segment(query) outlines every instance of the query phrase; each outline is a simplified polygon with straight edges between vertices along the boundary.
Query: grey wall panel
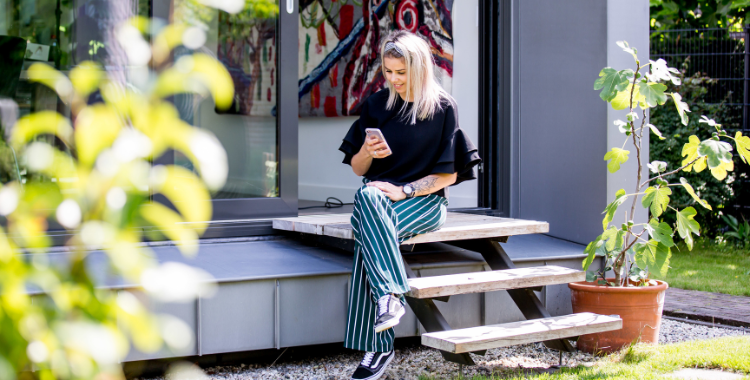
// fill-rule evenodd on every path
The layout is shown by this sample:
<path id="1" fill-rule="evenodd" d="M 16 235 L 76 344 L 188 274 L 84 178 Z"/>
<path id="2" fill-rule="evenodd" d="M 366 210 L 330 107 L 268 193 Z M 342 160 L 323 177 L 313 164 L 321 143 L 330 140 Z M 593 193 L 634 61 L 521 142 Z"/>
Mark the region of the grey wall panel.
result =
<path id="1" fill-rule="evenodd" d="M 550 235 L 585 244 L 601 232 L 601 213 L 606 202 L 607 171 L 602 159 L 606 151 L 607 106 L 593 89 L 593 82 L 607 62 L 607 2 L 599 0 L 573 0 L 569 1 L 523 0 L 517 2 L 519 14 L 517 43 L 519 54 L 516 72 L 518 79 L 518 112 L 520 176 L 519 187 L 520 218 L 549 221 Z"/>
<path id="2" fill-rule="evenodd" d="M 275 280 L 267 280 L 231 283 L 220 283 L 216 294 L 212 298 L 201 300 L 200 313 L 200 345 L 201 354 L 206 354 L 263 349 L 275 347 L 274 330 L 275 305 L 274 301 L 276 284 Z"/>
<path id="3" fill-rule="evenodd" d="M 400 322 L 397 326 L 393 327 L 397 338 L 404 337 L 410 337 L 419 336 L 420 332 L 419 327 L 419 323 L 415 315 L 407 303 L 406 306 L 406 311 L 405 315 L 401 318 Z"/>
<path id="4" fill-rule="evenodd" d="M 183 303 L 169 303 L 161 302 L 148 298 L 141 292 L 132 289 L 128 291 L 137 296 L 150 312 L 157 315 L 162 314 L 166 314 L 177 318 L 184 322 L 190 330 L 192 334 L 191 339 L 191 344 L 183 350 L 175 352 L 166 347 L 162 347 L 160 351 L 149 353 L 143 352 L 137 349 L 131 344 L 131 349 L 124 361 L 146 360 L 179 356 L 185 356 L 196 355 L 198 352 L 195 331 L 197 331 L 196 312 L 196 302 L 192 301 Z M 120 312 L 118 315 L 118 321 L 125 317 Z"/>
<path id="5" fill-rule="evenodd" d="M 525 318 L 506 291 L 497 291 L 485 293 L 485 324 L 488 325 L 512 322 L 525 320 Z"/>
<path id="6" fill-rule="evenodd" d="M 347 293 L 349 276 L 340 276 L 332 276 L 312 277 L 293 279 L 284 279 L 280 281 L 279 298 L 280 346 L 284 347 L 339 342 L 343 342 L 346 328 L 348 295 Z"/>
<path id="7" fill-rule="evenodd" d="M 545 304 L 547 309 L 552 316 L 556 316 L 572 314 L 571 293 L 566 283 L 561 285 L 557 285 L 547 286 L 544 291 Z"/>

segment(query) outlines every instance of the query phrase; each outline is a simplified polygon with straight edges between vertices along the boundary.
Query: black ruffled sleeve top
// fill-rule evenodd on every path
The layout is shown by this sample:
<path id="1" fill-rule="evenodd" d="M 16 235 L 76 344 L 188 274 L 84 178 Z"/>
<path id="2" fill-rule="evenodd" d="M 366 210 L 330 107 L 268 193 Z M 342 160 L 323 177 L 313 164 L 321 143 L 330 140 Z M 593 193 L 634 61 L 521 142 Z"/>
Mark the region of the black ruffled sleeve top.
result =
<path id="1" fill-rule="evenodd" d="M 400 111 L 404 104 L 400 97 L 392 110 L 385 109 L 390 90 L 384 89 L 370 96 L 363 105 L 360 118 L 351 127 L 339 148 L 345 155 L 343 163 L 351 165 L 351 158 L 359 152 L 364 142 L 366 128 L 380 128 L 392 152 L 390 156 L 380 159 L 374 159 L 371 166 L 365 176 L 368 180 L 389 182 L 399 186 L 415 181 L 431 174 L 444 173 L 457 173 L 456 184 L 476 178 L 473 167 L 481 162 L 477 149 L 458 125 L 457 112 L 449 102 L 444 102 L 442 109 L 437 111 L 432 117 L 424 120 L 417 120 L 416 124 L 410 124 L 408 119 Z M 439 190 L 436 195 L 446 196 L 444 190 Z M 406 111 L 410 110 L 411 103 L 406 103 Z"/>

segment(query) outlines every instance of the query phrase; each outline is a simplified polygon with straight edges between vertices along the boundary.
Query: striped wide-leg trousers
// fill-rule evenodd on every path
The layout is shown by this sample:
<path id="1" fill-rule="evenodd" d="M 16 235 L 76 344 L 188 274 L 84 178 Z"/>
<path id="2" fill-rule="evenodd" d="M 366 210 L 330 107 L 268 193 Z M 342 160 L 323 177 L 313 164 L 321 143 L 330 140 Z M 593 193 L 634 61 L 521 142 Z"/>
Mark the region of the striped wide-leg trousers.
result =
<path id="1" fill-rule="evenodd" d="M 374 327 L 377 316 L 377 299 L 391 293 L 400 295 L 410 291 L 399 247 L 400 243 L 418 234 L 436 230 L 444 224 L 446 217 L 447 199 L 433 194 L 392 202 L 382 191 L 375 187 L 362 186 L 356 193 L 351 221 L 355 239 L 355 246 L 345 343 L 345 347 L 363 351 L 386 352 L 392 350 L 395 336 L 393 328 L 375 334 Z"/>

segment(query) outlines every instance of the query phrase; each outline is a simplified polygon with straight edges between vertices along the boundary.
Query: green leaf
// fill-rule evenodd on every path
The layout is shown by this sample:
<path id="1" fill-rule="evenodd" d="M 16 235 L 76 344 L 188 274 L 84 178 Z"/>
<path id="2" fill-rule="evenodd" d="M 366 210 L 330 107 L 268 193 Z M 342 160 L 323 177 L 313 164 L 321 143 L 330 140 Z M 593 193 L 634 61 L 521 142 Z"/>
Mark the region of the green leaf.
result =
<path id="1" fill-rule="evenodd" d="M 669 259 L 671 255 L 670 248 L 659 242 L 654 240 L 650 240 L 646 243 L 638 243 L 634 245 L 635 257 L 636 264 L 641 268 L 647 268 L 653 272 L 657 272 L 662 276 L 666 275 L 669 267 Z"/>
<path id="2" fill-rule="evenodd" d="M 695 209 L 691 207 L 687 207 L 676 214 L 677 222 L 677 230 L 680 237 L 685 240 L 685 241 L 688 246 L 689 250 L 693 249 L 694 241 L 691 234 L 698 236 L 700 236 L 700 226 L 698 222 L 693 219 L 697 213 Z"/>
<path id="3" fill-rule="evenodd" d="M 604 245 L 606 252 L 619 251 L 623 248 L 625 231 L 622 230 L 613 226 L 604 232 L 601 236 L 603 241 L 606 241 L 605 245 Z"/>
<path id="4" fill-rule="evenodd" d="M 673 99 L 678 113 L 681 119 L 682 124 L 686 126 L 688 125 L 689 118 L 687 114 L 689 112 L 691 112 L 687 103 L 682 101 L 681 95 L 677 93 L 670 93 Z"/>
<path id="5" fill-rule="evenodd" d="M 631 130 L 631 128 L 630 124 L 624 121 L 620 120 L 615 120 L 614 123 L 615 126 L 617 126 L 620 133 L 626 133 L 626 132 Z"/>
<path id="6" fill-rule="evenodd" d="M 586 271 L 586 282 L 594 282 L 598 276 L 597 272 L 593 271 Z"/>
<path id="7" fill-rule="evenodd" d="M 118 114 L 114 108 L 103 103 L 99 103 L 94 105 L 86 107 L 81 111 L 76 119 L 75 140 L 78 153 L 79 162 L 86 167 L 91 167 L 101 151 L 112 146 L 122 127 L 122 117 Z"/>
<path id="8" fill-rule="evenodd" d="M 734 167 L 733 161 L 728 162 L 722 162 L 718 167 L 709 169 L 711 173 L 718 181 L 723 181 L 727 176 L 729 171 L 733 171 Z"/>
<path id="9" fill-rule="evenodd" d="M 629 69 L 618 71 L 609 67 L 605 67 L 599 74 L 599 78 L 595 81 L 594 90 L 600 90 L 601 88 L 600 96 L 604 101 L 609 102 L 616 96 L 618 91 L 622 91 L 626 89 L 629 82 L 628 78 L 635 73 Z"/>
<path id="10" fill-rule="evenodd" d="M 665 171 L 667 167 L 667 163 L 663 161 L 661 161 L 655 160 L 648 164 L 647 165 L 651 172 L 654 173 L 661 173 Z"/>
<path id="11" fill-rule="evenodd" d="M 582 267 L 585 271 L 592 264 L 595 258 L 597 251 L 604 243 L 601 239 L 603 238 L 600 234 L 595 240 L 589 243 L 584 251 L 588 256 L 583 260 Z"/>
<path id="12" fill-rule="evenodd" d="M 614 147 L 616 148 L 611 148 L 611 151 L 605 154 L 604 159 L 606 161 L 610 161 L 607 166 L 610 173 L 615 173 L 620 169 L 620 165 L 628 160 L 629 151 Z"/>
<path id="13" fill-rule="evenodd" d="M 209 193 L 199 178 L 191 171 L 182 167 L 172 165 L 167 167 L 159 166 L 155 167 L 152 173 L 152 185 L 155 191 L 160 193 L 167 197 L 175 206 L 186 222 L 191 223 L 192 228 L 198 233 L 202 234 L 208 226 L 208 221 L 211 220 L 212 211 L 211 198 Z"/>
<path id="14" fill-rule="evenodd" d="M 698 148 L 698 154 L 701 156 L 706 156 L 709 169 L 710 168 L 715 168 L 720 166 L 724 162 L 732 162 L 732 156 L 731 152 L 733 149 L 729 143 L 721 141 L 717 141 L 712 139 L 708 139 L 701 142 Z"/>
<path id="15" fill-rule="evenodd" d="M 667 187 L 653 188 L 655 187 L 650 187 L 645 190 L 645 195 L 642 201 L 643 207 L 650 208 L 651 214 L 655 217 L 659 217 L 666 209 L 670 201 L 669 195 L 673 192 Z"/>
<path id="16" fill-rule="evenodd" d="M 637 54 L 637 50 L 634 48 L 630 47 L 627 41 L 622 40 L 624 41 L 617 41 L 616 44 L 626 52 L 631 54 L 634 58 L 636 62 L 638 61 Z"/>
<path id="17" fill-rule="evenodd" d="M 161 204 L 151 202 L 140 207 L 140 215 L 146 220 L 154 226 L 159 228 L 160 232 L 171 240 L 175 241 L 178 248 L 185 256 L 194 256 L 198 250 L 198 234 L 189 226 L 185 224 L 185 220 L 178 213 L 167 207 Z"/>
<path id="18" fill-rule="evenodd" d="M 680 180 L 681 183 L 686 190 L 697 203 L 710 210 L 712 210 L 712 208 L 708 203 L 708 202 L 702 199 L 700 199 L 696 193 L 693 188 L 688 182 L 686 179 L 681 177 Z"/>
<path id="19" fill-rule="evenodd" d="M 73 87 L 80 97 L 84 98 L 99 87 L 100 84 L 105 78 L 104 72 L 98 64 L 90 61 L 85 61 L 80 63 L 70 72 L 69 76 Z"/>
<path id="20" fill-rule="evenodd" d="M 42 83 L 57 93 L 63 102 L 67 103 L 73 94 L 73 86 L 70 80 L 64 75 L 50 66 L 44 63 L 34 63 L 28 69 L 27 73 L 29 81 Z"/>
<path id="21" fill-rule="evenodd" d="M 651 73 L 648 75 L 649 79 L 657 82 L 662 81 L 670 81 L 676 85 L 680 85 L 681 81 L 675 74 L 680 74 L 679 70 L 667 66 L 667 62 L 661 58 L 656 61 L 650 60 L 651 69 Z"/>
<path id="22" fill-rule="evenodd" d="M 735 142 L 737 151 L 741 158 L 744 163 L 750 163 L 750 137 L 741 135 L 743 134 L 738 131 L 735 136 Z"/>
<path id="23" fill-rule="evenodd" d="M 649 127 L 652 132 L 659 137 L 660 140 L 665 140 L 665 138 L 662 134 L 657 127 L 650 123 L 649 123 L 645 125 L 648 127 Z"/>
<path id="24" fill-rule="evenodd" d="M 205 54 L 194 54 L 189 56 L 182 56 L 173 67 L 166 70 L 159 76 L 154 87 L 154 94 L 160 97 L 168 97 L 180 93 L 203 93 L 203 90 L 209 90 L 214 99 L 217 109 L 224 110 L 231 106 L 234 95 L 234 86 L 232 78 L 226 68 L 218 61 Z"/>
<path id="25" fill-rule="evenodd" d="M 667 86 L 663 84 L 659 83 L 651 82 L 643 82 L 643 81 L 638 84 L 640 93 L 645 97 L 645 100 L 649 107 L 655 107 L 658 105 L 662 105 L 667 101 L 667 97 L 664 91 L 667 90 Z"/>
<path id="26" fill-rule="evenodd" d="M 23 117 L 19 120 L 13 129 L 11 141 L 14 146 L 18 147 L 30 141 L 41 134 L 53 134 L 60 138 L 66 144 L 70 144 L 73 136 L 73 129 L 68 119 L 54 111 L 39 111 Z"/>
<path id="27" fill-rule="evenodd" d="M 617 209 L 627 198 L 626 193 L 624 189 L 621 189 L 616 192 L 616 198 L 612 203 L 608 204 L 604 211 L 605 217 L 603 220 L 603 229 L 606 230 L 609 224 L 612 220 Z"/>
<path id="28" fill-rule="evenodd" d="M 699 120 L 699 123 L 705 123 L 712 127 L 721 127 L 721 124 L 715 122 L 715 120 L 711 119 L 704 115 L 701 115 L 701 120 Z"/>
<path id="29" fill-rule="evenodd" d="M 641 94 L 638 87 L 634 87 L 631 82 L 626 89 L 618 92 L 616 96 L 611 100 L 611 104 L 614 110 L 621 110 L 629 108 L 635 108 L 639 105 L 644 109 L 648 107 L 645 101 L 645 97 Z M 631 107 L 631 89 L 632 91 L 632 97 L 633 103 Z"/>
<path id="30" fill-rule="evenodd" d="M 700 172 L 706 168 L 706 162 L 705 158 L 697 159 L 703 155 L 698 154 L 698 149 L 700 145 L 700 141 L 697 136 L 691 135 L 689 138 L 689 142 L 684 144 L 681 154 L 684 158 L 681 164 L 682 166 L 686 165 L 691 162 L 693 163 L 684 168 L 683 170 L 689 172 L 694 168 L 696 173 Z M 693 160 L 699 159 L 697 161 L 693 162 Z"/>
<path id="31" fill-rule="evenodd" d="M 653 240 L 655 240 L 668 247 L 674 246 L 674 242 L 672 237 L 673 231 L 669 224 L 665 222 L 660 222 L 655 219 L 651 219 L 648 224 L 644 226 Z"/>

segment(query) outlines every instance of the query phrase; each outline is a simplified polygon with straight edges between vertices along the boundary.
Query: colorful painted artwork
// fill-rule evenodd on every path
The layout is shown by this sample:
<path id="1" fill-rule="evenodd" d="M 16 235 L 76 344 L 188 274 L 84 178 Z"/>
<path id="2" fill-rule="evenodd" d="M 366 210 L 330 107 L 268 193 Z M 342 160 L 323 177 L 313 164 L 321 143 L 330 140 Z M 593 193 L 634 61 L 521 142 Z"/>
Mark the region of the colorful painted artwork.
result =
<path id="1" fill-rule="evenodd" d="M 233 114 L 259 116 L 275 116 L 276 92 L 276 18 L 261 18 L 250 12 L 243 12 L 233 15 L 220 11 L 219 18 L 219 36 L 217 57 L 227 68 L 233 80 L 235 88 L 235 97 L 232 106 L 228 110 L 216 112 Z"/>
<path id="2" fill-rule="evenodd" d="M 359 115 L 362 101 L 385 86 L 385 80 L 381 72 L 378 49 L 380 40 L 393 30 L 408 30 L 424 38 L 432 49 L 436 67 L 436 76 L 445 89 L 450 92 L 453 70 L 453 45 L 451 11 L 454 0 L 354 0 L 300 0 L 299 79 L 299 116 L 334 116 Z"/>

